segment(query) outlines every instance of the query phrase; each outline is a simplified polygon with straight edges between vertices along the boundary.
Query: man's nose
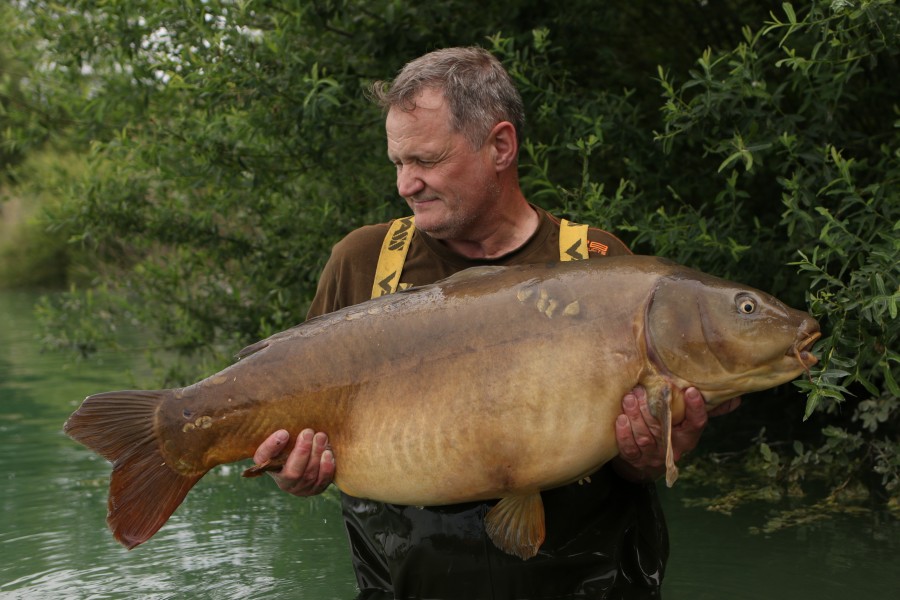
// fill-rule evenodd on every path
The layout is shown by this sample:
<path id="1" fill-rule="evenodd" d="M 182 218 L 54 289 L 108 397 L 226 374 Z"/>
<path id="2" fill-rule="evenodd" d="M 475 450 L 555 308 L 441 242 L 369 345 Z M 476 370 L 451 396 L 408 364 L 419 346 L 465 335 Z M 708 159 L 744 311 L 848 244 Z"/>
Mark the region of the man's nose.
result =
<path id="1" fill-rule="evenodd" d="M 423 190 L 425 186 L 417 171 L 413 165 L 405 165 L 397 171 L 397 187 L 399 195 L 405 198 L 413 196 Z"/>

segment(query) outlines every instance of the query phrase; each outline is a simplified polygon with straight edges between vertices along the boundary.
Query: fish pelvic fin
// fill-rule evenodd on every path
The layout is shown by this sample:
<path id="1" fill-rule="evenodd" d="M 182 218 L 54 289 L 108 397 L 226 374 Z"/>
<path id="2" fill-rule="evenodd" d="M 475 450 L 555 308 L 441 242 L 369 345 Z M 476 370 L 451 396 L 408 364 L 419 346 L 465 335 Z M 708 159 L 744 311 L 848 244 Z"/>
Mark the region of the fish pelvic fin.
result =
<path id="1" fill-rule="evenodd" d="M 511 496 L 501 499 L 487 514 L 485 518 L 486 532 L 494 544 L 505 552 L 526 560 L 536 555 L 545 538 L 545 515 L 542 501 L 539 491 L 532 494 Z"/>
<path id="2" fill-rule="evenodd" d="M 260 464 L 254 465 L 246 469 L 242 473 L 242 477 L 249 478 L 253 478 L 258 477 L 267 472 L 279 472 L 283 467 L 286 461 L 286 457 L 282 456 L 277 456 Z"/>
<path id="3" fill-rule="evenodd" d="M 63 429 L 67 435 L 101 455 L 113 464 L 109 493 L 107 522 L 117 541 L 130 550 L 148 539 L 162 527 L 190 490 L 205 473 L 182 474 L 167 463 L 160 450 L 160 442 L 153 426 L 159 405 L 172 395 L 172 390 L 156 391 L 123 391 L 98 394 L 88 397 L 66 423 Z"/>

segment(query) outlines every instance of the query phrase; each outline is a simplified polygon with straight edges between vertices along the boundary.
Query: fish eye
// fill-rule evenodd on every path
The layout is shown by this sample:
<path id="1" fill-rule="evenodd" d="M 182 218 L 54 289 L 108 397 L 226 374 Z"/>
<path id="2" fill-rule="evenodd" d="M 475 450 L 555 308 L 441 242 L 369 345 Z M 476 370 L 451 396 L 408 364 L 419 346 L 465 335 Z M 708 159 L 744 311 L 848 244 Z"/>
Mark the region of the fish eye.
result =
<path id="1" fill-rule="evenodd" d="M 752 314 L 756 311 L 757 303 L 755 299 L 746 295 L 741 295 L 736 298 L 736 306 L 739 312 L 743 314 Z"/>

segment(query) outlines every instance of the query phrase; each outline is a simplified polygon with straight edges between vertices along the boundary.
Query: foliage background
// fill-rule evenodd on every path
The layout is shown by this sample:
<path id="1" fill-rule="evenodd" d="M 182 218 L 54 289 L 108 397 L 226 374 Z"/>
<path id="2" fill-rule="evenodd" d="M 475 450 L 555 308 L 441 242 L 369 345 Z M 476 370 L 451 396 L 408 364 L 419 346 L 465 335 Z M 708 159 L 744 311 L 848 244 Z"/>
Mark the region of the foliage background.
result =
<path id="1" fill-rule="evenodd" d="M 900 13 L 893 0 L 812 0 L 805 3 L 718 1 L 538 1 L 414 3 L 397 0 L 63 0 L 56 2 L 20 0 L 0 8 L 0 184 L 5 199 L 0 244 L 0 282 L 8 285 L 64 285 L 68 290 L 41 305 L 47 345 L 88 356 L 100 346 L 113 345 L 122 326 L 138 327 L 160 369 L 156 386 L 184 384 L 227 364 L 237 348 L 301 321 L 331 245 L 353 227 L 403 214 L 385 153 L 382 114 L 364 98 L 367 84 L 390 77 L 407 61 L 439 46 L 479 44 L 497 53 L 520 84 L 529 119 L 520 161 L 523 187 L 530 200 L 559 214 L 615 231 L 641 253 L 656 254 L 770 291 L 794 306 L 806 307 L 821 320 L 826 336 L 816 347 L 822 360 L 810 379 L 746 402 L 737 416 L 715 420 L 704 446 L 716 452 L 686 469 L 696 480 L 729 489 L 712 503 L 725 510 L 745 498 L 806 494 L 819 515 L 876 499 L 896 508 L 900 494 L 900 402 L 897 307 L 900 296 L 900 93 L 897 85 Z M 812 511 L 774 518 L 772 526 L 812 515 Z"/>

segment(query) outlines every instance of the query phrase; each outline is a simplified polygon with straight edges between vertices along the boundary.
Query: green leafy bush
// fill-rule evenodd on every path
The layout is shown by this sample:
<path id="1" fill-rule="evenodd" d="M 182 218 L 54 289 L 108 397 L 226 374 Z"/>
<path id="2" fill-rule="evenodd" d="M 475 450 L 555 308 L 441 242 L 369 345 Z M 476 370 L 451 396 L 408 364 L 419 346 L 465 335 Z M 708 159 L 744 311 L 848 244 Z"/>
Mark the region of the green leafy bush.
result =
<path id="1" fill-rule="evenodd" d="M 747 469 L 773 486 L 795 491 L 813 477 L 845 490 L 849 471 L 877 494 L 898 498 L 900 459 L 897 352 L 900 93 L 897 84 L 900 19 L 894 0 L 815 0 L 800 7 L 774 2 L 573 2 L 552 6 L 520 0 L 499 5 L 468 0 L 416 4 L 396 0 L 263 2 L 136 0 L 102 4 L 68 0 L 29 12 L 11 35 L 45 39 L 43 59 L 22 88 L 37 110 L 8 119 L 5 147 L 36 148 L 48 131 L 86 154 L 88 164 L 53 208 L 52 223 L 92 258 L 92 281 L 42 308 L 49 344 L 89 353 L 97 344 L 108 343 L 117 319 L 140 324 L 151 347 L 171 366 L 162 383 L 184 383 L 225 364 L 240 346 L 301 321 L 331 244 L 353 227 L 404 213 L 384 151 L 382 117 L 363 94 L 374 79 L 390 78 L 404 62 L 436 47 L 477 43 L 493 49 L 514 75 L 526 103 L 528 122 L 520 158 L 522 184 L 530 200 L 565 216 L 613 230 L 640 252 L 660 255 L 764 289 L 820 318 L 825 336 L 816 346 L 822 359 L 809 380 L 779 394 L 807 401 L 780 403 L 766 423 L 809 423 L 802 433 L 772 426 L 743 452 Z M 747 402 L 741 410 L 745 422 L 772 404 Z"/>
<path id="2" fill-rule="evenodd" d="M 847 473 L 876 473 L 880 478 L 861 477 L 877 493 L 897 498 L 900 487 L 898 424 L 898 302 L 900 298 L 900 134 L 900 95 L 896 84 L 900 15 L 894 2 L 815 2 L 799 15 L 788 2 L 756 28 L 743 27 L 741 41 L 733 49 L 705 50 L 685 77 L 659 67 L 662 121 L 650 146 L 642 114 L 630 93 L 612 94 L 605 90 L 583 90 L 559 73 L 566 65 L 542 65 L 528 53 L 496 40 L 497 48 L 536 84 L 543 106 L 550 106 L 560 138 L 548 143 L 529 141 L 524 180 L 538 199 L 579 219 L 634 233 L 633 244 L 638 251 L 662 255 L 764 288 L 798 306 L 805 304 L 822 323 L 825 335 L 816 348 L 822 359 L 810 380 L 795 383 L 808 396 L 804 415 L 825 428 L 818 448 L 775 461 L 765 474 L 789 486 L 812 476 L 843 482 Z M 581 174 L 562 183 L 554 164 L 581 165 Z M 546 31 L 536 36 L 535 48 L 546 44 Z M 757 447 L 776 458 L 763 439 Z"/>

